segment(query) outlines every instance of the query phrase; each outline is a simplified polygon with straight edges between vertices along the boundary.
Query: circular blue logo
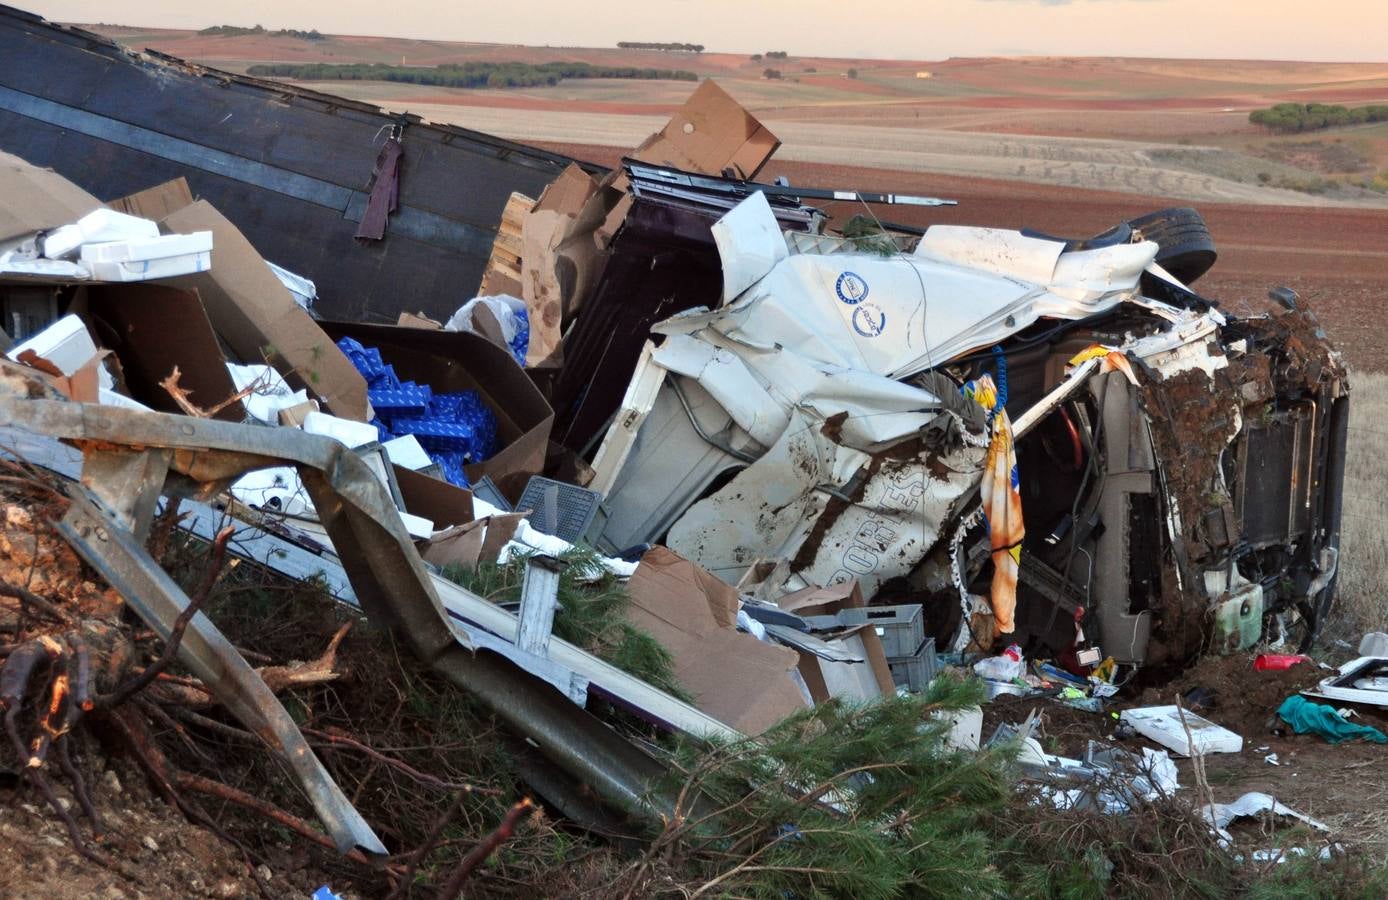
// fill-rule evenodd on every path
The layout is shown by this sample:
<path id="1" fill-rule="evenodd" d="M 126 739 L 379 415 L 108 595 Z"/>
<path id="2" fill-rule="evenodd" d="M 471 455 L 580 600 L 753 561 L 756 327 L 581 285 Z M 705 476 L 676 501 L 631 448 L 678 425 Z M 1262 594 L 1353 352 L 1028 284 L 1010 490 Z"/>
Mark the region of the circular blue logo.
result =
<path id="1" fill-rule="evenodd" d="M 854 310 L 851 318 L 852 326 L 857 333 L 865 337 L 873 338 L 882 334 L 885 328 L 885 313 L 874 304 L 866 304 Z"/>
<path id="2" fill-rule="evenodd" d="M 837 277 L 835 288 L 837 295 L 842 302 L 849 305 L 857 305 L 868 297 L 869 287 L 863 278 L 855 273 L 849 271 L 845 271 Z"/>

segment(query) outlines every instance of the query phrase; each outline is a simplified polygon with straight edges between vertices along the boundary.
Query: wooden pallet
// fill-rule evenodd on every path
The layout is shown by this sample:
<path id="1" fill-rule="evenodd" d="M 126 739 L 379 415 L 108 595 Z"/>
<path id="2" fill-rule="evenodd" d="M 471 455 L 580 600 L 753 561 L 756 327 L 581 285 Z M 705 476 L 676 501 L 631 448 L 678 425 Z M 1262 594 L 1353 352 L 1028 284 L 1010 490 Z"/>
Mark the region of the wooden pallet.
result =
<path id="1" fill-rule="evenodd" d="M 523 221 L 537 201 L 520 193 L 512 193 L 505 207 L 479 291 L 479 295 L 492 295 L 506 292 L 520 297 Z"/>

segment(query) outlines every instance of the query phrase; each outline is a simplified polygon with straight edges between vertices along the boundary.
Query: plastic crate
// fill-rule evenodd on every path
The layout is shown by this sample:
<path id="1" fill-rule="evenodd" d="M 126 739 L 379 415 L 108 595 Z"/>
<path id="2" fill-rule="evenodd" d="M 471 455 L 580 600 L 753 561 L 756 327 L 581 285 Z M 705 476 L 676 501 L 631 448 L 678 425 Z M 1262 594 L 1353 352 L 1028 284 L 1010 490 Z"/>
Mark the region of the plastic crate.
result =
<path id="1" fill-rule="evenodd" d="M 915 653 L 908 656 L 887 657 L 894 684 L 913 692 L 922 690 L 938 674 L 940 667 L 935 651 L 935 642 L 933 636 L 924 639 Z"/>
<path id="2" fill-rule="evenodd" d="M 873 606 L 844 610 L 839 613 L 840 620 L 849 625 L 868 624 L 873 626 L 880 639 L 884 653 L 889 658 L 914 656 L 924 639 L 923 608 L 919 603 L 894 606 Z"/>
<path id="3" fill-rule="evenodd" d="M 601 493 L 536 475 L 530 478 L 515 509 L 530 511 L 529 524 L 536 530 L 575 543 L 586 539 L 597 513 L 602 497 Z"/>

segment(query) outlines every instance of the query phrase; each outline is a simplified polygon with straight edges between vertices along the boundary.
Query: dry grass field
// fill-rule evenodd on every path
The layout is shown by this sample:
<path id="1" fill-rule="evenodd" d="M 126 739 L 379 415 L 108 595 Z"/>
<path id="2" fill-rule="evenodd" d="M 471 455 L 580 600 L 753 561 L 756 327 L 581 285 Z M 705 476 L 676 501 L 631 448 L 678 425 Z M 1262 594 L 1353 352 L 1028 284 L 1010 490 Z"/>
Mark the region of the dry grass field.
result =
<path id="1" fill-rule="evenodd" d="M 714 78 L 785 140 L 782 159 L 833 164 L 851 158 L 866 166 L 1180 198 L 1187 201 L 1303 205 L 1337 204 L 1388 206 L 1388 130 L 1349 129 L 1323 138 L 1324 147 L 1269 135 L 1247 122 L 1249 110 L 1283 101 L 1365 103 L 1388 101 L 1388 64 L 1044 57 L 907 60 L 801 57 L 769 60 L 746 54 L 515 45 L 333 35 L 314 41 L 269 34 L 226 36 L 172 30 L 99 26 L 95 29 L 138 49 L 146 47 L 236 72 L 258 63 L 377 63 L 418 66 L 480 62 L 566 62 L 685 69 Z M 690 85 L 674 81 L 571 79 L 551 87 L 499 90 L 468 90 L 368 82 L 316 82 L 319 89 L 522 141 L 629 147 L 685 99 Z M 1362 189 L 1382 171 L 1381 190 Z M 763 77 L 767 68 L 776 68 L 780 78 Z"/>
<path id="2" fill-rule="evenodd" d="M 1366 630 L 1388 631 L 1388 373 L 1354 373 L 1352 380 L 1350 440 L 1346 471 L 1346 487 L 1337 620 L 1330 634 L 1357 646 L 1359 638 Z"/>

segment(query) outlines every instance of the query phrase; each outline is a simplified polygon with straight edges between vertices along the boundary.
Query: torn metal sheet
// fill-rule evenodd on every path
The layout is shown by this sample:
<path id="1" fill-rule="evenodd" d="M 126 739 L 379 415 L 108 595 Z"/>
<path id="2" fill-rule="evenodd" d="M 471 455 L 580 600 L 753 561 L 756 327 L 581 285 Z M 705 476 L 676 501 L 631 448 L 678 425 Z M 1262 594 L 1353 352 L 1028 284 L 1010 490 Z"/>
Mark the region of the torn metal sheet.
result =
<path id="1" fill-rule="evenodd" d="M 800 581 L 785 586 L 830 585 L 856 578 L 870 594 L 886 579 L 908 573 L 936 540 L 952 506 L 977 481 L 982 449 L 965 446 L 945 455 L 920 446 L 874 456 L 837 444 L 828 433 L 834 429 L 821 420 L 798 416 L 774 447 L 709 497 L 693 505 L 669 531 L 668 546 L 732 583 L 758 558 L 787 558 Z"/>

